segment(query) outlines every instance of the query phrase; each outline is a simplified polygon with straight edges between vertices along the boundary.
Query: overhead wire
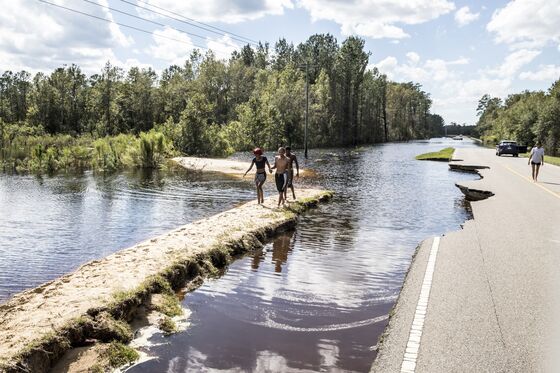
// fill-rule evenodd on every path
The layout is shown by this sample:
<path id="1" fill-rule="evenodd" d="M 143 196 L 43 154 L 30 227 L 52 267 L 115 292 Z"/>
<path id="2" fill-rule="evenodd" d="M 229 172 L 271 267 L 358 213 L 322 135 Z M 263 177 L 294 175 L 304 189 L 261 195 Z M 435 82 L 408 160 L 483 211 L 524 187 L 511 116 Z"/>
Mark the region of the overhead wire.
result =
<path id="1" fill-rule="evenodd" d="M 146 7 L 133 2 L 128 0 L 120 0 L 120 1 L 141 9 L 146 10 L 153 13 L 195 27 L 223 36 L 228 36 L 232 39 L 244 43 L 253 44 L 251 45 L 257 46 L 259 42 L 254 40 L 228 31 L 187 17 L 175 12 L 166 9 L 152 4 L 146 1 L 137 0 L 138 3 L 142 3 L 182 18 L 182 19 L 177 18 L 152 9 Z M 201 25 L 194 24 L 196 23 Z"/>
<path id="2" fill-rule="evenodd" d="M 199 45 L 195 43 L 182 40 L 164 35 L 158 34 L 152 31 L 147 30 L 134 26 L 129 25 L 109 19 L 101 17 L 78 10 L 61 5 L 57 4 L 44 0 L 37 0 L 40 2 L 56 7 L 72 12 L 103 21 L 121 26 L 127 28 L 132 29 L 144 33 L 153 35 L 155 37 L 166 39 L 185 44 L 197 47 L 205 50 L 209 50 L 209 48 L 204 46 Z"/>
<path id="3" fill-rule="evenodd" d="M 207 37 L 190 32 L 180 29 L 152 20 L 142 17 L 117 9 L 97 3 L 97 2 L 89 0 L 81 0 L 87 3 L 118 13 L 134 18 L 150 23 L 163 27 L 169 28 L 182 33 L 199 38 L 205 40 L 207 39 Z M 215 48 L 214 49 L 227 53 L 230 52 L 223 49 Z"/>

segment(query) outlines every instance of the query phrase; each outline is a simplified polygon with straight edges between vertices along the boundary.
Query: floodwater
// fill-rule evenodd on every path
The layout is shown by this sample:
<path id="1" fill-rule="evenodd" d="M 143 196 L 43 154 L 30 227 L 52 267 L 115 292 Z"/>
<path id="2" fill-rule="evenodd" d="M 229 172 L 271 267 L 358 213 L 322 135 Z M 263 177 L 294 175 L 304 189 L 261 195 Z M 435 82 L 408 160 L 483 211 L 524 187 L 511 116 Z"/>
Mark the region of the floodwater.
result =
<path id="1" fill-rule="evenodd" d="M 468 207 L 454 183 L 459 180 L 474 179 L 474 175 L 451 172 L 445 162 L 414 161 L 415 155 L 449 146 L 476 146 L 469 140 L 434 139 L 428 142 L 415 142 L 367 147 L 357 150 L 312 150 L 306 166 L 315 169 L 320 176 L 310 182 L 336 191 L 334 200 L 302 215 L 296 231 L 282 234 L 262 249 L 234 262 L 220 278 L 207 280 L 200 288 L 186 295 L 182 303 L 190 312 L 190 326 L 183 332 L 167 337 L 156 334 L 144 351 L 156 358 L 131 367 L 127 372 L 296 372 L 329 371 L 367 372 L 376 354 L 375 345 L 387 322 L 387 316 L 396 299 L 416 246 L 423 239 L 457 229 L 469 216 Z M 254 196 L 250 183 L 214 180 L 173 173 L 152 175 L 122 174 L 107 178 L 92 176 L 44 178 L 0 176 L 0 298 L 71 270 L 87 260 L 99 257 L 168 229 L 217 212 Z M 267 194 L 272 193 L 272 183 L 269 177 Z"/>
<path id="2" fill-rule="evenodd" d="M 245 182 L 212 178 L 206 176 L 179 171 L 175 172 L 125 172 L 107 176 L 88 173 L 77 175 L 65 175 L 53 177 L 23 176 L 0 174 L 0 304 L 15 293 L 38 285 L 72 271 L 87 261 L 104 257 L 118 250 L 198 219 L 218 213 L 254 196 Z"/>
<path id="3" fill-rule="evenodd" d="M 475 176 L 448 171 L 447 163 L 414 161 L 414 155 L 448 146 L 475 146 L 469 141 L 435 140 L 430 141 L 369 147 L 359 151 L 323 150 L 310 152 L 310 165 L 323 176 L 316 182 L 337 192 L 334 201 L 309 212 L 302 217 L 295 231 L 281 235 L 259 251 L 234 262 L 222 277 L 208 281 L 194 292 L 187 294 L 182 303 L 190 312 L 190 327 L 185 331 L 169 337 L 154 336 L 146 352 L 156 358 L 133 367 L 127 372 L 304 372 L 331 371 L 368 372 L 376 353 L 375 345 L 387 322 L 387 316 L 395 301 L 416 246 L 423 239 L 457 229 L 469 216 L 462 194 L 454 185 L 455 181 L 475 178 Z"/>

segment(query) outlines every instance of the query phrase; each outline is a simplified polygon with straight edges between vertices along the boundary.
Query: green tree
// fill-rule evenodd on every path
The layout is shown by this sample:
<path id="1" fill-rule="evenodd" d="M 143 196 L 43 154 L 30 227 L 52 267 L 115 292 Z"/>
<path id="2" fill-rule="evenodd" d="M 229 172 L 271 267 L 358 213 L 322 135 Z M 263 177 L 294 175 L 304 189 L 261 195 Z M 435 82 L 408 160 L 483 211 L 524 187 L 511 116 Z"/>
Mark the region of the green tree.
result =
<path id="1" fill-rule="evenodd" d="M 354 145 L 359 143 L 359 138 L 358 109 L 360 98 L 362 84 L 369 57 L 369 54 L 363 50 L 365 40 L 354 37 L 350 37 L 344 41 L 335 61 L 335 71 L 337 82 L 337 96 L 336 101 L 340 108 L 337 118 L 339 131 L 338 138 L 341 145 Z"/>
<path id="2" fill-rule="evenodd" d="M 212 104 L 208 102 L 205 96 L 199 93 L 195 93 L 191 97 L 185 109 L 181 115 L 179 124 L 181 128 L 181 137 L 178 142 L 180 150 L 187 154 L 196 155 L 201 155 L 208 154 L 210 148 L 212 144 L 207 143 L 209 140 L 207 136 L 208 127 L 212 124 L 208 119 L 214 109 Z"/>
<path id="3" fill-rule="evenodd" d="M 120 126 L 121 131 L 131 131 L 136 133 L 149 131 L 154 126 L 155 108 L 154 87 L 157 76 L 155 72 L 151 69 L 141 69 L 134 67 L 129 70 L 126 78 L 122 84 L 120 94 L 118 98 L 119 111 L 120 113 L 119 117 L 122 122 Z"/>

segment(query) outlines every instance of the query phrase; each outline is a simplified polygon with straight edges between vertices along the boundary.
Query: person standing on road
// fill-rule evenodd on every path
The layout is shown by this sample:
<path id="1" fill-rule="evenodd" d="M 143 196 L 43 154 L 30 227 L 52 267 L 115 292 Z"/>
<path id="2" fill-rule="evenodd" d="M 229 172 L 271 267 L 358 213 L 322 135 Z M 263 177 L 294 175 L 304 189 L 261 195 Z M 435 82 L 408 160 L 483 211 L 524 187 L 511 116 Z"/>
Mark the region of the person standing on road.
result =
<path id="1" fill-rule="evenodd" d="M 272 169 L 276 169 L 275 178 L 276 186 L 279 193 L 278 208 L 281 204 L 285 204 L 284 195 L 286 189 L 288 178 L 288 169 L 289 159 L 285 156 L 286 151 L 284 147 L 280 147 L 278 150 L 278 154 L 275 158 L 274 167 L 273 165 Z"/>
<path id="2" fill-rule="evenodd" d="M 255 181 L 257 192 L 258 204 L 264 203 L 264 193 L 262 187 L 266 179 L 266 173 L 265 166 L 268 166 L 270 172 L 272 173 L 271 167 L 267 159 L 263 154 L 263 152 L 261 148 L 258 147 L 253 150 L 254 157 L 250 166 L 243 176 L 244 178 L 248 172 L 252 169 L 253 165 L 257 166 L 256 167 Z"/>
<path id="3" fill-rule="evenodd" d="M 531 164 L 532 168 L 532 177 L 534 182 L 537 182 L 540 167 L 544 165 L 544 150 L 540 141 L 537 141 L 536 146 L 532 148 L 529 157 L 528 164 Z"/>
<path id="4" fill-rule="evenodd" d="M 293 197 L 294 201 L 296 198 L 293 183 L 294 173 L 293 166 L 294 162 L 296 166 L 296 177 L 299 177 L 299 166 L 296 155 L 291 152 L 291 147 L 286 147 L 286 157 L 287 157 L 289 161 L 288 166 L 288 177 L 287 186 L 285 190 L 284 196 L 284 200 L 288 201 L 287 200 L 287 192 L 288 188 L 290 188 L 292 192 Z"/>

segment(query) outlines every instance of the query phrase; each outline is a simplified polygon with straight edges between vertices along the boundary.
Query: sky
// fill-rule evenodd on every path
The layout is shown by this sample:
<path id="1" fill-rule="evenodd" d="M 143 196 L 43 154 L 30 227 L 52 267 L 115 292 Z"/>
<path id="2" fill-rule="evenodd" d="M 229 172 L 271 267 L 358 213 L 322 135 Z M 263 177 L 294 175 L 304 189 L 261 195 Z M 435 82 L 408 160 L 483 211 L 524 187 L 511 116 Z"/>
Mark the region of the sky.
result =
<path id="1" fill-rule="evenodd" d="M 219 58 L 226 58 L 248 40 L 269 42 L 272 48 L 281 37 L 297 45 L 316 33 L 331 33 L 340 43 L 351 34 L 363 38 L 370 55 L 369 68 L 376 68 L 396 82 L 418 82 L 433 100 L 432 112 L 442 115 L 446 123 L 475 124 L 477 101 L 485 94 L 503 98 L 524 90 L 547 90 L 560 76 L 560 0 L 467 1 L 434 0 L 182 0 L 1 0 L 2 4 L 0 15 L 0 70 L 48 72 L 63 65 L 78 64 L 87 75 L 97 73 L 107 61 L 127 69 L 132 66 L 151 67 L 158 72 L 172 64 L 182 65 L 193 49 L 212 49 Z M 73 12 L 60 6 L 91 15 L 97 18 Z"/>

